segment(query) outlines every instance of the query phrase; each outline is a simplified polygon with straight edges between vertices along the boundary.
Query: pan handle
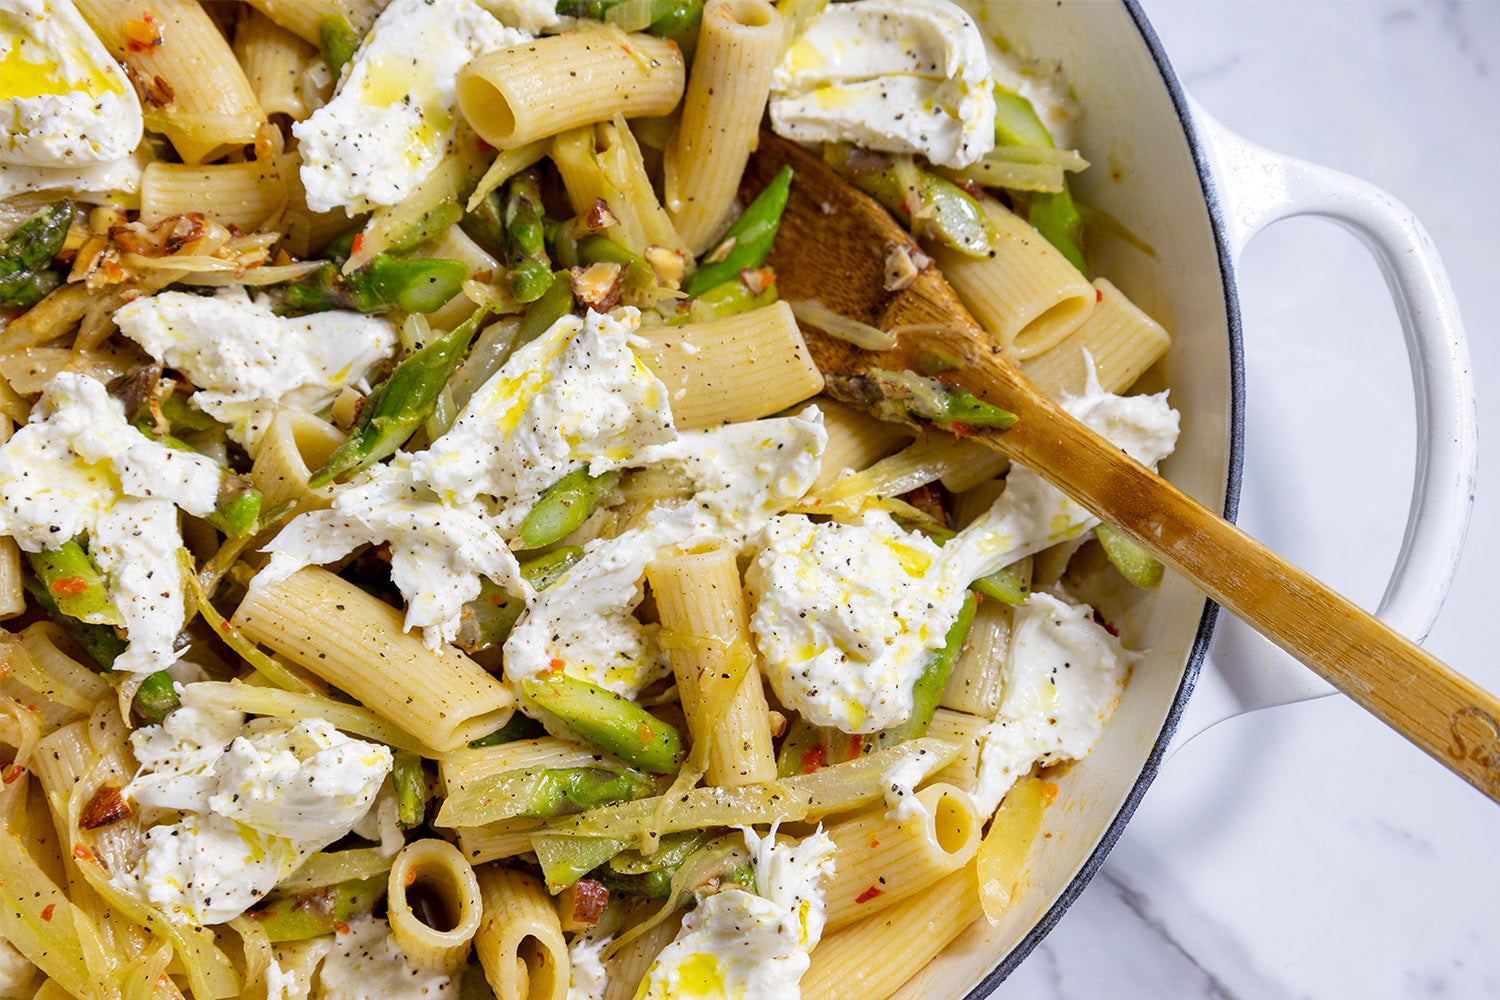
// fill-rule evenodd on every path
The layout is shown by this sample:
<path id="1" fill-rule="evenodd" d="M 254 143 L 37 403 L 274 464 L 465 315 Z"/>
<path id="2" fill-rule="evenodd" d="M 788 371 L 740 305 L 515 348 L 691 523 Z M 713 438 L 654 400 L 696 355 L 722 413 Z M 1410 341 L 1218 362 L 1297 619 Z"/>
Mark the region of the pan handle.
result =
<path id="1" fill-rule="evenodd" d="M 1318 216 L 1341 224 L 1362 240 L 1379 263 L 1403 329 L 1413 380 L 1417 427 L 1414 483 L 1402 544 L 1376 615 L 1400 632 L 1420 642 L 1430 631 L 1452 582 L 1471 514 L 1477 455 L 1477 421 L 1466 340 L 1450 281 L 1430 237 L 1411 211 L 1381 189 L 1349 175 L 1266 150 L 1230 131 L 1189 98 L 1196 140 L 1209 163 L 1221 214 L 1220 225 L 1236 264 L 1253 236 L 1272 223 L 1299 216 Z M 1328 695 L 1335 689 L 1264 641 L 1231 642 L 1222 628 L 1171 744 L 1173 751 L 1217 722 L 1254 710 Z"/>

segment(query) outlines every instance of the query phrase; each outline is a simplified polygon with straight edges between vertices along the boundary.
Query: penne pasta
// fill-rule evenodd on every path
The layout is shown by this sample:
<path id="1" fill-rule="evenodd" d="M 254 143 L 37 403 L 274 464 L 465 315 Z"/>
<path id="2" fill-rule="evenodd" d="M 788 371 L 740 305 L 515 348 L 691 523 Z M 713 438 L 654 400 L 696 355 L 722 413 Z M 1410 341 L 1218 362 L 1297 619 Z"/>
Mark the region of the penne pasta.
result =
<path id="1" fill-rule="evenodd" d="M 449 973 L 464 964 L 471 943 L 480 926 L 482 906 L 479 883 L 471 866 L 453 845 L 443 840 L 432 838 L 410 842 L 396 855 L 388 875 L 387 912 L 392 935 L 416 965 Z M 414 908 L 413 897 L 421 893 L 421 913 Z"/>
<path id="2" fill-rule="evenodd" d="M 497 1000 L 562 1000 L 568 994 L 569 958 L 556 912 L 539 878 L 493 865 L 480 870 L 479 877 L 483 901 L 483 920 L 475 939 L 475 949 Z"/>
<path id="3" fill-rule="evenodd" d="M 1048 350 L 1022 363 L 1023 373 L 1051 396 L 1082 394 L 1086 387 L 1088 358 L 1092 359 L 1094 375 L 1105 392 L 1123 392 L 1167 352 L 1171 341 L 1165 329 L 1141 310 L 1107 279 L 1094 280 L 1097 302 L 1084 321 L 1064 339 Z"/>

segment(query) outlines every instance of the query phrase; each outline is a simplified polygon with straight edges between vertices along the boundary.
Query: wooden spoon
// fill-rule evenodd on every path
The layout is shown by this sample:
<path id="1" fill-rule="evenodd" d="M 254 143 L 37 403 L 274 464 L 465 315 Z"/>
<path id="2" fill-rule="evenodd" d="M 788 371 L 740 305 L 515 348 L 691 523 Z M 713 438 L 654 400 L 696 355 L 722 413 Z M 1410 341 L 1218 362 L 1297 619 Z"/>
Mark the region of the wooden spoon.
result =
<path id="1" fill-rule="evenodd" d="M 784 164 L 794 168 L 791 196 L 770 258 L 782 299 L 816 299 L 835 312 L 886 330 L 915 324 L 933 332 L 903 333 L 897 346 L 885 352 L 866 351 L 811 327 L 803 330 L 815 364 L 828 376 L 855 376 L 871 368 L 920 371 L 919 358 L 937 352 L 960 360 L 962 366 L 940 377 L 1020 416 L 1010 430 L 977 432 L 973 437 L 1036 472 L 1105 521 L 1125 531 L 1152 554 L 1489 797 L 1500 802 L 1500 700 L 1174 487 L 1068 414 L 1030 382 L 972 318 L 935 266 L 922 272 L 911 285 L 894 293 L 884 289 L 884 262 L 891 248 L 918 249 L 913 240 L 876 201 L 846 183 L 815 155 L 766 132 L 745 174 L 745 194 L 757 193 Z"/>

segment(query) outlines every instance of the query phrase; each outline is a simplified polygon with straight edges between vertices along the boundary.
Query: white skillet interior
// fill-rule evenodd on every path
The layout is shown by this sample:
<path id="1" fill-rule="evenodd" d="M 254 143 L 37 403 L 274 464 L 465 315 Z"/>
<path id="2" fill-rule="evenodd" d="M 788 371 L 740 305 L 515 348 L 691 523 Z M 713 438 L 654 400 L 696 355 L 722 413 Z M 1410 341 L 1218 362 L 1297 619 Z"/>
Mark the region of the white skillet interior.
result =
<path id="1" fill-rule="evenodd" d="M 1080 108 L 1079 147 L 1093 166 L 1073 180 L 1078 200 L 1106 211 L 1154 250 L 1150 255 L 1121 240 L 1092 232 L 1087 250 L 1096 273 L 1108 277 L 1172 332 L 1173 347 L 1160 366 L 1142 381 L 1147 388 L 1170 386 L 1172 403 L 1182 413 L 1182 433 L 1176 452 L 1161 469 L 1174 483 L 1213 510 L 1222 512 L 1231 493 L 1238 360 L 1232 286 L 1215 239 L 1207 196 L 1173 94 L 1131 9 L 1121 2 L 1014 0 L 965 0 L 987 33 L 1002 38 L 1021 57 L 1044 65 L 1059 64 Z M 1206 604 L 1194 587 L 1170 573 L 1157 593 L 1142 592 L 1118 622 L 1131 647 L 1144 650 L 1112 721 L 1093 753 L 1065 774 L 1030 861 L 1029 886 L 995 926 L 978 923 L 896 995 L 902 998 L 959 997 L 975 989 L 1013 951 L 1008 967 L 1039 939 L 1033 928 L 1051 926 L 1097 865 L 1122 807 L 1133 802 L 1159 763 L 1154 753 L 1188 673 Z"/>

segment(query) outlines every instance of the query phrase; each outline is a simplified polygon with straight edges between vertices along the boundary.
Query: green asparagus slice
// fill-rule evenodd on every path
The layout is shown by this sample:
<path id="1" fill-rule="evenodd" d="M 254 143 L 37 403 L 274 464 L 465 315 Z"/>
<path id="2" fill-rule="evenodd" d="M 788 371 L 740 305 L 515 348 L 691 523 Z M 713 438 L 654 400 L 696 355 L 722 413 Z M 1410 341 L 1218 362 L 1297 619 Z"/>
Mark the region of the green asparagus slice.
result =
<path id="1" fill-rule="evenodd" d="M 675 41 L 686 50 L 690 50 L 695 42 L 701 23 L 704 0 L 651 0 L 650 22 L 647 28 L 649 33 Z M 608 11 L 620 4 L 623 0 L 558 0 L 555 9 L 559 15 L 604 20 Z"/>
<path id="2" fill-rule="evenodd" d="M 56 549 L 26 554 L 32 570 L 50 595 L 60 613 L 87 624 L 121 626 L 125 625 L 124 618 L 109 597 L 104 577 L 77 540 L 69 540 Z"/>
<path id="3" fill-rule="evenodd" d="M 656 851 L 647 857 L 634 849 L 622 851 L 594 873 L 594 877 L 613 892 L 623 892 L 655 899 L 665 899 L 670 893 L 673 878 L 690 857 L 715 838 L 706 831 L 693 830 L 664 835 Z"/>
<path id="4" fill-rule="evenodd" d="M 789 165 L 781 169 L 767 186 L 746 208 L 730 227 L 711 257 L 729 247 L 718 261 L 703 261 L 683 289 L 688 296 L 695 296 L 738 276 L 741 270 L 758 268 L 763 264 L 776 236 L 788 198 L 792 172 Z"/>
<path id="5" fill-rule="evenodd" d="M 602 805 L 647 797 L 656 793 L 655 780 L 639 771 L 600 765 L 532 770 L 524 769 L 496 774 L 451 793 L 446 805 L 462 810 L 465 825 L 493 822 L 519 817 L 543 819 L 582 812 Z"/>
<path id="6" fill-rule="evenodd" d="M 425 772 L 420 757 L 409 752 L 399 751 L 393 755 L 392 777 L 398 808 L 398 824 L 406 830 L 418 825 L 425 819 L 429 790 Z"/>
<path id="7" fill-rule="evenodd" d="M 23 578 L 24 589 L 101 670 L 107 673 L 112 671 L 115 660 L 125 651 L 127 644 L 112 626 L 87 624 L 60 612 L 51 594 L 43 584 L 33 576 L 28 575 Z M 180 704 L 169 674 L 165 670 L 148 675 L 134 696 L 133 705 L 135 712 L 148 722 L 159 722 Z"/>
<path id="8" fill-rule="evenodd" d="M 128 643 L 120 637 L 113 626 L 100 624 L 87 624 L 60 611 L 53 595 L 41 581 L 28 574 L 23 577 L 23 584 L 26 590 L 49 617 L 63 629 L 101 669 L 107 672 L 111 670 L 117 657 L 125 651 Z"/>
<path id="9" fill-rule="evenodd" d="M 868 410 L 881 419 L 896 422 L 913 423 L 915 418 L 921 418 L 959 430 L 982 428 L 1006 429 L 1016 422 L 1015 414 L 981 400 L 964 388 L 912 373 L 872 368 L 859 376 L 827 376 L 826 388 L 830 395 Z"/>
<path id="10" fill-rule="evenodd" d="M 825 147 L 825 159 L 854 185 L 879 201 L 918 236 L 929 237 L 970 256 L 984 257 L 989 254 L 995 235 L 981 208 L 972 196 L 948 180 L 912 164 L 907 158 L 884 168 L 861 169 L 851 161 L 852 147 L 847 144 L 831 144 Z M 920 205 L 908 204 L 913 197 L 920 200 Z"/>
<path id="11" fill-rule="evenodd" d="M 536 834 L 530 840 L 550 893 L 556 894 L 596 869 L 628 846 L 628 841 L 549 834 Z"/>
<path id="12" fill-rule="evenodd" d="M 47 266 L 62 248 L 71 224 L 73 208 L 70 201 L 62 200 L 35 213 L 0 242 L 0 306 L 28 309 L 61 283 L 63 275 Z"/>
<path id="13" fill-rule="evenodd" d="M 149 723 L 159 723 L 181 704 L 171 677 L 164 669 L 147 676 L 133 697 L 133 707 L 136 714 Z"/>
<path id="14" fill-rule="evenodd" d="M 551 264 L 546 251 L 539 178 L 537 168 L 529 168 L 512 177 L 508 183 L 503 215 L 506 248 L 504 259 L 509 270 L 512 295 L 516 302 L 528 303 L 540 298 L 551 286 L 553 274 Z"/>
<path id="15" fill-rule="evenodd" d="M 558 320 L 572 311 L 574 303 L 568 272 L 557 272 L 552 279 L 552 283 L 542 295 L 529 306 L 518 329 L 513 351 L 541 336 Z"/>
<path id="16" fill-rule="evenodd" d="M 1002 569 L 970 583 L 971 589 L 984 597 L 1010 604 L 1023 604 L 1029 595 L 1029 588 L 1018 575 Z"/>
<path id="17" fill-rule="evenodd" d="M 627 288 L 640 289 L 648 287 L 656 281 L 655 272 L 645 258 L 619 243 L 600 235 L 590 234 L 577 239 L 575 250 L 579 265 L 585 266 L 597 263 L 612 263 L 620 265 L 624 271 L 624 283 Z"/>
<path id="18" fill-rule="evenodd" d="M 379 875 L 370 878 L 345 882 L 310 893 L 273 898 L 258 908 L 247 911 L 247 915 L 255 919 L 273 943 L 297 941 L 334 933 L 341 924 L 345 924 L 359 916 L 369 914 L 386 889 L 387 876 Z"/>
<path id="19" fill-rule="evenodd" d="M 505 641 L 525 607 L 523 600 L 487 578 L 481 578 L 481 594 L 467 605 L 468 613 L 461 622 L 456 642 L 466 652 L 472 654 L 497 646 Z M 521 575 L 539 591 L 547 588 L 582 556 L 584 550 L 577 546 L 565 546 L 520 563 Z M 512 722 L 526 718 L 516 713 L 512 718 Z"/>
<path id="20" fill-rule="evenodd" d="M 334 83 L 338 83 L 343 68 L 352 59 L 360 44 L 360 38 L 346 19 L 341 16 L 331 16 L 323 19 L 319 24 L 319 39 L 321 55 Z"/>
<path id="21" fill-rule="evenodd" d="M 347 439 L 310 480 L 310 487 L 319 488 L 341 476 L 351 475 L 392 454 L 418 429 L 431 413 L 443 388 L 490 308 L 481 305 L 471 317 L 448 334 L 434 340 L 402 361 L 387 379 L 374 389 L 360 410 L 359 420 Z"/>
<path id="22" fill-rule="evenodd" d="M 542 725 L 519 712 L 515 712 L 504 726 L 492 733 L 468 743 L 469 748 L 480 748 L 499 745 L 523 739 L 529 739 L 545 735 L 545 729 Z"/>
<path id="23" fill-rule="evenodd" d="M 958 616 L 946 634 L 944 645 L 932 653 L 913 687 L 913 711 L 906 721 L 879 733 L 876 742 L 877 748 L 896 744 L 926 735 L 959 655 L 962 651 L 974 619 L 978 602 L 977 596 L 971 591 L 966 597 Z"/>
<path id="24" fill-rule="evenodd" d="M 1028 221 L 1080 271 L 1086 270 L 1085 260 L 1076 238 L 1083 222 L 1064 178 L 1062 191 L 1055 193 L 1037 193 L 1025 195 L 1025 208 Z M 1029 100 L 1022 95 L 1006 91 L 997 83 L 995 87 L 997 110 L 995 133 L 997 145 L 1054 148 L 1054 140 L 1037 115 Z"/>
<path id="25" fill-rule="evenodd" d="M 738 276 L 733 279 L 716 285 L 694 298 L 667 322 L 670 326 L 725 317 L 768 306 L 777 301 L 778 293 L 774 283 L 769 284 L 758 294 L 754 293 Z"/>
<path id="26" fill-rule="evenodd" d="M 336 309 L 348 309 L 368 313 L 395 311 L 431 313 L 462 292 L 462 284 L 469 276 L 468 266 L 458 260 L 402 258 L 383 253 L 375 255 L 365 267 L 345 275 L 336 261 L 330 260 L 314 271 L 277 288 L 282 309 L 291 312 L 306 312 Z"/>
<path id="27" fill-rule="evenodd" d="M 1095 528 L 1095 533 L 1109 560 L 1132 586 L 1150 588 L 1158 586 L 1163 578 L 1164 566 L 1128 536 L 1111 526 L 1101 523 Z"/>
<path id="28" fill-rule="evenodd" d="M 526 548 L 540 548 L 557 542 L 578 528 L 591 514 L 601 497 L 608 493 L 618 483 L 620 475 L 617 471 L 607 472 L 597 477 L 589 476 L 587 466 L 581 466 L 564 476 L 543 492 L 520 526 L 520 539 Z"/>
<path id="29" fill-rule="evenodd" d="M 247 485 L 235 485 L 222 493 L 217 509 L 205 518 L 211 524 L 230 538 L 242 538 L 256 532 L 263 503 L 263 497 L 259 490 Z"/>
<path id="30" fill-rule="evenodd" d="M 527 678 L 520 681 L 522 692 L 533 704 L 555 716 L 581 738 L 633 766 L 652 773 L 671 773 L 679 767 L 684 756 L 682 737 L 678 730 L 622 696 L 557 671 L 540 678 Z"/>

